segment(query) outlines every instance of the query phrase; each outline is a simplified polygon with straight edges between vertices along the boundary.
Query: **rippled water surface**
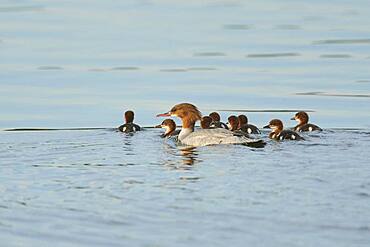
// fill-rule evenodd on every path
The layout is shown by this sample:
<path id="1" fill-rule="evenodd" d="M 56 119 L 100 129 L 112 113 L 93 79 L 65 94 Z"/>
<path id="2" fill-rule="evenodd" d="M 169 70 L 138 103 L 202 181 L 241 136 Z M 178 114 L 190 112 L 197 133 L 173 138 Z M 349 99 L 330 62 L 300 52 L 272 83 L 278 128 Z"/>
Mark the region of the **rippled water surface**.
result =
<path id="1" fill-rule="evenodd" d="M 2 0 L 0 7 L 0 246 L 106 246 L 368 246 L 370 242 L 370 175 L 369 167 L 370 113 L 370 1 L 309 1 L 173 0 L 77 1 Z M 310 110 L 311 120 L 326 130 L 306 136 L 306 141 L 280 143 L 268 141 L 265 148 L 256 150 L 239 146 L 220 146 L 191 149 L 180 148 L 170 141 L 159 138 L 160 130 L 151 129 L 132 135 L 125 135 L 109 129 L 121 124 L 123 110 L 132 109 L 136 111 L 136 122 L 144 126 L 153 126 L 163 120 L 154 115 L 168 110 L 177 102 L 193 102 L 205 114 L 218 109 L 223 118 L 246 111 L 251 122 L 261 127 L 273 118 L 281 118 L 287 126 L 294 126 L 290 120 L 295 110 Z M 38 128 L 102 127 L 106 129 L 64 131 L 4 132 L 4 128 Z"/>
<path id="2" fill-rule="evenodd" d="M 242 146 L 216 146 L 193 149 L 180 149 L 173 142 L 159 138 L 160 130 L 146 130 L 132 136 L 108 130 L 73 131 L 1 133 L 1 163 L 0 237 L 7 246 L 48 246 L 52 242 L 59 246 L 214 246 L 243 246 L 247 244 L 258 246 L 367 246 L 370 239 L 370 182 L 369 154 L 364 152 L 368 147 L 370 132 L 362 131 L 327 130 L 321 133 L 306 136 L 307 141 L 278 143 L 270 140 L 265 149 L 252 149 Z"/>

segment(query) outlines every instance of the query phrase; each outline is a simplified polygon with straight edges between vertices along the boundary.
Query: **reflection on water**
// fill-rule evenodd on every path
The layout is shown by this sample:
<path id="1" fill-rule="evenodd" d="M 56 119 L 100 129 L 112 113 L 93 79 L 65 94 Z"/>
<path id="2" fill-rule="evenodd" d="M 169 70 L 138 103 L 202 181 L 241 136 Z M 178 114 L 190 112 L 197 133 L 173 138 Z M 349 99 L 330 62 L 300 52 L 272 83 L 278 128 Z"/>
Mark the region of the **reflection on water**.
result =
<path id="1" fill-rule="evenodd" d="M 165 153 L 164 165 L 173 169 L 189 170 L 190 169 L 196 164 L 202 162 L 198 157 L 198 152 L 196 148 L 194 147 L 186 147 L 179 145 L 178 145 L 174 142 L 175 141 L 171 139 L 165 142 L 164 141 L 163 146 Z"/>
<path id="2" fill-rule="evenodd" d="M 197 151 L 195 147 L 187 147 L 185 148 L 180 148 L 180 153 L 182 157 L 182 162 L 186 165 L 191 166 L 195 164 L 195 163 L 199 163 L 201 161 L 196 157 L 198 156 Z"/>

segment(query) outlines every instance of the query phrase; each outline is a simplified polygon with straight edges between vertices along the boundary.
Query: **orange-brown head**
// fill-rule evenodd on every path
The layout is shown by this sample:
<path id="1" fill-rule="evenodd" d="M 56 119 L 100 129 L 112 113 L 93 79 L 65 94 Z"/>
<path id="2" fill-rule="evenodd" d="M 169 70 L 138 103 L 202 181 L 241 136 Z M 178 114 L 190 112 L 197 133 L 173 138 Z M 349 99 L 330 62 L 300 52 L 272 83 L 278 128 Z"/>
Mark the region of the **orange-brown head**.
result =
<path id="1" fill-rule="evenodd" d="M 203 116 L 201 120 L 201 124 L 200 122 L 201 128 L 205 129 L 209 129 L 212 122 L 212 118 L 208 116 Z"/>
<path id="2" fill-rule="evenodd" d="M 220 119 L 220 115 L 216 112 L 213 112 L 208 115 L 212 118 L 212 120 L 215 122 L 219 122 L 221 118 Z"/>
<path id="3" fill-rule="evenodd" d="M 307 113 L 303 111 L 299 111 L 301 112 L 296 113 L 294 117 L 291 118 L 291 120 L 295 120 L 300 124 L 304 124 L 308 123 L 309 119 L 309 117 Z"/>
<path id="4" fill-rule="evenodd" d="M 166 113 L 156 115 L 158 116 L 156 117 L 167 116 L 173 116 L 181 118 L 183 124 L 183 128 L 193 128 L 196 121 L 201 120 L 201 114 L 197 107 L 189 103 L 182 103 L 175 105 L 171 110 Z"/>
<path id="5" fill-rule="evenodd" d="M 125 122 L 128 123 L 133 123 L 134 119 L 134 112 L 130 110 L 128 112 L 127 110 L 124 114 Z"/>
<path id="6" fill-rule="evenodd" d="M 240 129 L 243 125 L 248 124 L 248 119 L 246 115 L 239 115 L 238 117 L 239 123 L 238 128 Z"/>
<path id="7" fill-rule="evenodd" d="M 233 131 L 238 129 L 239 122 L 238 117 L 237 117 L 233 115 L 228 117 L 228 122 L 230 126 L 229 125 L 229 130 Z"/>
<path id="8" fill-rule="evenodd" d="M 262 128 L 269 128 L 273 130 L 275 132 L 281 132 L 283 129 L 283 124 L 281 120 L 277 119 L 274 119 L 270 121 L 268 125 L 267 125 Z"/>

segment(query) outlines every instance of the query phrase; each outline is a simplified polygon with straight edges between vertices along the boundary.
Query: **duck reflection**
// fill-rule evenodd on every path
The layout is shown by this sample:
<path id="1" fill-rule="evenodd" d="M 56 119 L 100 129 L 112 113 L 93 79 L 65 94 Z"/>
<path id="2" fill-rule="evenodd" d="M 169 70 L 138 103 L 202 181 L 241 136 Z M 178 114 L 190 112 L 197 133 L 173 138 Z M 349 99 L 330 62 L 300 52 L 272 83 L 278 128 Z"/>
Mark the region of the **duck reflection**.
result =
<path id="1" fill-rule="evenodd" d="M 125 156 L 126 155 L 135 155 L 134 150 L 134 146 L 132 144 L 133 135 L 132 133 L 128 133 L 124 135 L 122 135 L 123 141 L 123 145 L 122 147 L 124 151 Z"/>
<path id="2" fill-rule="evenodd" d="M 196 148 L 194 147 L 187 147 L 185 148 L 180 148 L 180 153 L 182 157 L 182 161 L 184 165 L 191 166 L 192 166 L 196 163 L 201 161 L 198 159 L 197 158 L 198 154 Z"/>
<path id="3" fill-rule="evenodd" d="M 164 144 L 164 149 L 166 157 L 169 157 L 164 161 L 164 165 L 173 169 L 189 170 L 193 168 L 193 166 L 201 161 L 198 157 L 198 153 L 196 147 L 194 147 L 171 145 L 169 143 L 165 143 L 167 144 Z"/>

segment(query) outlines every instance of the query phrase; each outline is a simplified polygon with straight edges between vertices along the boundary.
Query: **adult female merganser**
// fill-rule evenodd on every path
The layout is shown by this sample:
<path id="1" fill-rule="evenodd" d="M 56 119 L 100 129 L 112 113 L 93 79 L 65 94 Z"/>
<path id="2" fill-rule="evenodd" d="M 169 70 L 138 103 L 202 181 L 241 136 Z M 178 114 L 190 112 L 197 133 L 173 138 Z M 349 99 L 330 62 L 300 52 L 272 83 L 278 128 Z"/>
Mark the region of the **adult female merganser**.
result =
<path id="1" fill-rule="evenodd" d="M 213 118 L 212 119 L 211 127 L 218 128 L 223 128 L 228 129 L 228 127 L 225 123 L 221 122 L 220 117 L 220 116 L 217 112 L 213 112 L 209 114 L 209 117 Z"/>
<path id="2" fill-rule="evenodd" d="M 119 131 L 127 133 L 139 131 L 141 130 L 141 127 L 138 125 L 133 123 L 134 119 L 134 112 L 130 110 L 128 112 L 127 110 L 124 114 L 125 121 L 126 123 L 118 127 Z"/>
<path id="3" fill-rule="evenodd" d="M 255 125 L 249 124 L 248 123 L 248 119 L 246 115 L 239 115 L 238 117 L 239 123 L 239 127 L 238 127 L 240 130 L 249 134 L 259 134 L 261 133 L 259 129 Z"/>
<path id="4" fill-rule="evenodd" d="M 269 134 L 269 138 L 279 140 L 286 140 L 284 139 L 291 140 L 305 140 L 300 135 L 295 132 L 291 130 L 283 130 L 283 124 L 281 120 L 277 119 L 274 119 L 270 121 L 268 125 L 264 126 L 264 128 L 271 128 L 272 130 L 273 131 Z"/>
<path id="5" fill-rule="evenodd" d="M 201 123 L 200 124 L 202 129 L 210 129 L 211 127 L 212 121 L 213 121 L 211 117 L 207 116 L 203 116 L 201 119 Z"/>
<path id="6" fill-rule="evenodd" d="M 176 131 L 176 123 L 171 119 L 166 119 L 159 125 L 155 126 L 155 128 L 163 128 L 165 129 L 165 133 L 160 136 L 163 138 L 168 138 L 173 136 L 177 136 L 178 135 L 180 131 Z"/>
<path id="7" fill-rule="evenodd" d="M 302 132 L 307 131 L 322 131 L 322 130 L 319 126 L 312 124 L 308 123 L 309 119 L 309 117 L 307 113 L 303 111 L 299 111 L 301 112 L 296 113 L 294 117 L 291 118 L 291 120 L 296 120 L 298 123 L 298 125 L 294 127 L 294 131 Z"/>
<path id="8" fill-rule="evenodd" d="M 201 114 L 195 105 L 187 103 L 182 103 L 174 106 L 169 112 L 157 115 L 157 117 L 164 116 L 172 116 L 179 117 L 182 121 L 182 128 L 178 137 L 178 140 L 183 144 L 191 146 L 203 146 L 219 144 L 241 144 L 249 146 L 257 147 L 261 147 L 265 146 L 265 142 L 261 140 L 250 139 L 246 137 L 242 136 L 235 136 L 233 132 L 225 129 L 220 128 L 214 129 L 204 129 L 198 130 L 194 132 L 194 128 L 196 121 L 201 120 Z"/>

